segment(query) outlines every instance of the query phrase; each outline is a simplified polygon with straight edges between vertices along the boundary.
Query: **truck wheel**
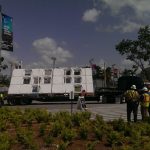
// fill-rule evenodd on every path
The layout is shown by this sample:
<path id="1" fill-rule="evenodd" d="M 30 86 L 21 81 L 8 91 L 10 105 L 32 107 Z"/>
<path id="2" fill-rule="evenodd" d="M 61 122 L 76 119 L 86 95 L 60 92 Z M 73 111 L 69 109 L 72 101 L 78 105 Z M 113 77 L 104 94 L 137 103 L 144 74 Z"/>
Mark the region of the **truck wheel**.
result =
<path id="1" fill-rule="evenodd" d="M 12 99 L 7 99 L 8 106 L 9 105 L 14 105 L 14 100 Z"/>

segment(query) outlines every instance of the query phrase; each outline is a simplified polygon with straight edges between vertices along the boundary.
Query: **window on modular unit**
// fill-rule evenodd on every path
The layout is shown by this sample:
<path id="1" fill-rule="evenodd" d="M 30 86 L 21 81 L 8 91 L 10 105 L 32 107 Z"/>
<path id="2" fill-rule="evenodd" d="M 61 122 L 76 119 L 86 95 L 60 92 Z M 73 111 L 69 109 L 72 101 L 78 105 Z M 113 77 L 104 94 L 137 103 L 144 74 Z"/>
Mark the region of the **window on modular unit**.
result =
<path id="1" fill-rule="evenodd" d="M 34 84 L 38 84 L 38 77 L 34 77 Z"/>
<path id="2" fill-rule="evenodd" d="M 31 76 L 32 70 L 25 70 L 25 76 Z"/>
<path id="3" fill-rule="evenodd" d="M 81 92 L 81 90 L 82 86 L 80 85 L 75 85 L 74 87 L 74 91 L 77 92 Z"/>
<path id="4" fill-rule="evenodd" d="M 32 87 L 32 92 L 39 92 L 39 86 L 37 85 Z"/>
<path id="5" fill-rule="evenodd" d="M 45 71 L 45 75 L 51 75 L 52 71 L 51 69 L 46 69 Z"/>
<path id="6" fill-rule="evenodd" d="M 81 69 L 75 69 L 74 71 L 74 75 L 80 75 L 81 73 Z"/>
<path id="7" fill-rule="evenodd" d="M 30 84 L 31 77 L 30 79 L 30 77 L 28 78 L 24 78 L 23 80 L 23 84 Z"/>
<path id="8" fill-rule="evenodd" d="M 66 69 L 65 71 L 65 75 L 71 75 L 71 69 Z"/>
<path id="9" fill-rule="evenodd" d="M 51 78 L 49 77 L 44 77 L 44 84 L 48 84 L 51 83 Z"/>
<path id="10" fill-rule="evenodd" d="M 74 83 L 81 83 L 81 77 L 75 77 L 74 79 Z"/>
<path id="11" fill-rule="evenodd" d="M 64 83 L 71 83 L 72 78 L 70 77 L 65 77 L 64 79 Z"/>

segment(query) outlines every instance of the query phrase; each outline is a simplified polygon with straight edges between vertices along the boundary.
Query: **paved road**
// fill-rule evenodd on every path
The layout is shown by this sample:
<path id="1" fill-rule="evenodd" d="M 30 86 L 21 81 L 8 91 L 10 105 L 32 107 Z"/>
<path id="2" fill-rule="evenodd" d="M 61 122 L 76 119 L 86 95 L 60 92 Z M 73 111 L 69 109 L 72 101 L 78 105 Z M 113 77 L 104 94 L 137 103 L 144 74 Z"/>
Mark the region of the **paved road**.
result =
<path id="1" fill-rule="evenodd" d="M 126 121 L 127 121 L 126 110 L 126 104 L 102 104 L 91 108 L 90 106 L 89 109 L 92 112 L 93 116 L 93 117 L 97 114 L 102 115 L 104 120 L 112 120 L 120 118 L 122 118 Z M 138 113 L 138 120 L 141 120 L 140 108 L 139 106 Z M 132 115 L 132 120 L 133 118 L 133 113 Z"/>
<path id="2" fill-rule="evenodd" d="M 127 121 L 126 116 L 126 104 L 104 104 L 94 103 L 96 104 L 91 103 L 87 103 L 88 111 L 90 111 L 92 114 L 92 118 L 94 118 L 96 114 L 103 116 L 103 119 L 107 121 L 110 120 L 117 119 L 121 117 L 122 118 L 126 121 Z M 44 108 L 48 110 L 50 112 L 55 112 L 53 113 L 60 111 L 67 111 L 71 112 L 71 104 L 65 103 L 40 103 L 35 101 L 32 105 L 28 105 L 14 106 L 9 106 L 13 108 L 16 107 L 18 107 L 23 109 L 26 108 Z M 72 112 L 75 112 L 80 111 L 76 109 L 77 105 L 78 104 L 74 103 L 72 108 Z M 140 110 L 138 112 L 138 117 L 139 121 L 141 119 Z M 133 119 L 133 116 L 132 117 Z"/>

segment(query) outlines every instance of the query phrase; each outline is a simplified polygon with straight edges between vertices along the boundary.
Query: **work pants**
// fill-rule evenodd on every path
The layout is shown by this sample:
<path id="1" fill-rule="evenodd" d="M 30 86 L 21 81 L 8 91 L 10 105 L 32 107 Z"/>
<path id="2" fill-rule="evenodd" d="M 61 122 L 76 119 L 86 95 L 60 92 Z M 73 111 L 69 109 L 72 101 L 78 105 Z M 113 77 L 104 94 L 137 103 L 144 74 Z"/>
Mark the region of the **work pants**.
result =
<path id="1" fill-rule="evenodd" d="M 145 107 L 141 105 L 141 112 L 142 120 L 143 120 L 148 117 L 149 112 L 148 111 L 148 107 Z"/>
<path id="2" fill-rule="evenodd" d="M 134 118 L 134 122 L 137 122 L 137 118 L 138 106 L 138 102 L 136 101 L 131 101 L 127 102 L 127 121 L 130 122 L 131 122 L 131 114 L 133 111 Z"/>

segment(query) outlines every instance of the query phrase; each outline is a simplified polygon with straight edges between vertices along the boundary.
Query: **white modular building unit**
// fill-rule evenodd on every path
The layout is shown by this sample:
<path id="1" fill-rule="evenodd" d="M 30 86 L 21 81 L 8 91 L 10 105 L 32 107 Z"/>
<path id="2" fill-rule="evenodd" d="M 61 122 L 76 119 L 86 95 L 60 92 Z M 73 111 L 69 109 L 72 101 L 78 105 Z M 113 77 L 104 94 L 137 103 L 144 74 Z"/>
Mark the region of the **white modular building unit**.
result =
<path id="1" fill-rule="evenodd" d="M 47 69 L 13 69 L 10 85 L 8 90 L 8 94 L 11 95 L 15 94 L 16 95 L 21 95 L 19 94 L 26 95 L 34 94 L 51 95 L 62 95 L 68 93 L 72 91 L 76 94 L 78 94 L 83 90 L 87 91 L 87 95 L 93 95 L 94 93 L 93 82 L 92 73 L 92 69 L 90 68 L 86 68 L 78 67 L 80 68 L 74 67 L 70 67 L 72 68 L 57 68 L 51 69 L 53 68 Z"/>

